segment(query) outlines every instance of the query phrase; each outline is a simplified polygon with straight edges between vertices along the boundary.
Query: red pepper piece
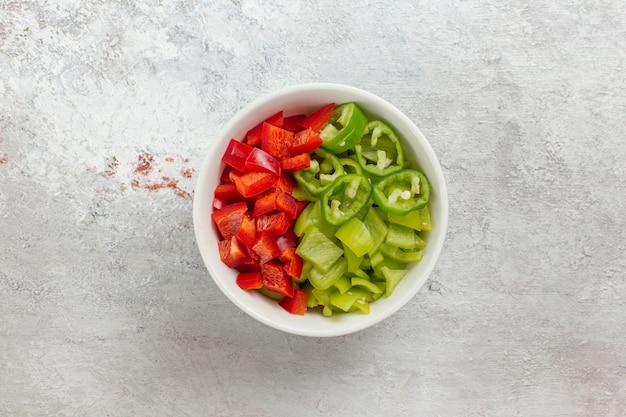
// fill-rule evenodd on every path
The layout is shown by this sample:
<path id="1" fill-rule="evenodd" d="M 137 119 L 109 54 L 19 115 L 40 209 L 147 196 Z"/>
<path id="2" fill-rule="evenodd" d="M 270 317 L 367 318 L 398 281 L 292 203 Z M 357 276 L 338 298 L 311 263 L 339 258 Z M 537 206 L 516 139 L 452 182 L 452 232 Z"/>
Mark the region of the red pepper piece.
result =
<path id="1" fill-rule="evenodd" d="M 244 215 L 247 210 L 247 204 L 244 202 L 240 202 L 229 205 L 213 212 L 211 216 L 217 227 L 223 239 L 229 239 L 237 233 L 241 225 Z"/>
<path id="2" fill-rule="evenodd" d="M 256 199 L 254 203 L 253 217 L 256 218 L 260 217 L 260 216 L 276 210 L 277 209 L 276 198 L 276 189 L 272 189 L 266 193 Z"/>
<path id="3" fill-rule="evenodd" d="M 228 266 L 232 268 L 235 268 L 241 271 L 250 270 L 257 268 L 255 261 L 251 258 L 245 249 L 237 240 L 234 235 L 229 239 L 225 239 L 218 242 L 218 248 L 221 261 Z"/>
<path id="4" fill-rule="evenodd" d="M 272 236 L 277 237 L 282 235 L 288 230 L 291 225 L 291 222 L 286 214 L 282 212 L 278 212 L 280 213 L 263 215 L 256 219 L 256 226 L 258 232 L 264 231 L 268 231 Z"/>
<path id="5" fill-rule="evenodd" d="M 303 260 L 296 252 L 296 247 L 289 247 L 282 250 L 278 258 L 284 263 L 284 268 L 288 275 L 295 278 L 299 279 L 302 274 L 303 264 Z"/>
<path id="6" fill-rule="evenodd" d="M 296 200 L 297 207 L 296 218 L 299 216 L 304 209 L 309 203 L 309 201 L 302 201 Z"/>
<path id="7" fill-rule="evenodd" d="M 288 156 L 290 146 L 293 140 L 294 134 L 292 132 L 279 128 L 268 123 L 263 123 L 261 135 L 261 149 L 268 153 L 277 159 L 281 160 Z"/>
<path id="8" fill-rule="evenodd" d="M 240 227 L 235 236 L 239 242 L 243 244 L 248 250 L 251 255 L 255 254 L 251 250 L 255 242 L 256 236 L 256 223 L 254 219 L 247 213 L 243 217 Z"/>
<path id="9" fill-rule="evenodd" d="M 261 265 L 261 274 L 264 286 L 269 290 L 289 297 L 293 297 L 294 293 L 293 279 L 286 273 L 282 265 L 277 262 L 271 261 Z"/>
<path id="10" fill-rule="evenodd" d="M 302 130 L 302 127 L 298 124 L 307 117 L 303 114 L 298 114 L 293 116 L 285 117 L 284 119 L 283 128 L 292 132 L 296 132 Z"/>
<path id="11" fill-rule="evenodd" d="M 296 180 L 290 174 L 286 172 L 282 172 L 275 187 L 286 193 L 292 194 L 297 185 L 298 185 Z"/>
<path id="12" fill-rule="evenodd" d="M 263 287 L 263 282 L 262 277 L 260 271 L 251 271 L 247 272 L 242 272 L 237 275 L 236 282 L 240 288 L 246 290 L 250 290 L 259 289 Z"/>
<path id="13" fill-rule="evenodd" d="M 292 224 L 288 229 L 281 237 L 289 240 L 293 242 L 294 242 L 294 245 L 293 246 L 295 247 L 297 242 L 299 242 L 299 237 L 296 235 Z"/>
<path id="14" fill-rule="evenodd" d="M 275 158 L 260 148 L 255 147 L 249 154 L 246 159 L 245 164 L 246 171 L 259 171 L 268 172 L 273 174 L 277 176 L 280 174 L 281 165 L 279 161 Z"/>
<path id="15" fill-rule="evenodd" d="M 238 192 L 234 183 L 229 182 L 220 184 L 216 187 L 214 194 L 215 199 L 220 201 L 226 205 L 244 201 L 243 196 Z"/>
<path id="16" fill-rule="evenodd" d="M 255 242 L 252 247 L 252 251 L 258 256 L 261 265 L 273 259 L 278 257 L 280 254 L 280 249 L 277 244 L 276 239 L 270 232 L 266 231 L 259 230 L 257 229 L 257 233 L 256 237 Z"/>
<path id="17" fill-rule="evenodd" d="M 290 194 L 283 191 L 278 188 L 276 192 L 275 199 L 276 209 L 281 212 L 284 212 L 291 221 L 293 221 L 296 219 L 298 211 L 297 201 Z"/>
<path id="18" fill-rule="evenodd" d="M 286 158 L 281 161 L 281 166 L 283 170 L 288 171 L 297 171 L 303 169 L 309 168 L 311 162 L 310 153 L 302 153 L 292 157 Z"/>
<path id="19" fill-rule="evenodd" d="M 290 155 L 296 155 L 304 153 L 308 153 L 312 152 L 322 145 L 323 141 L 317 133 L 311 128 L 305 129 L 296 133 L 290 147 Z"/>
<path id="20" fill-rule="evenodd" d="M 255 196 L 266 191 L 275 185 L 279 178 L 280 177 L 267 172 L 251 171 L 238 176 L 234 175 L 231 171 L 231 176 L 236 186 L 238 192 L 245 198 Z"/>
<path id="21" fill-rule="evenodd" d="M 298 240 L 294 240 L 290 237 L 284 235 L 277 237 L 277 244 L 282 253 L 282 251 L 287 248 L 295 248 L 296 246 L 295 242 Z"/>
<path id="22" fill-rule="evenodd" d="M 294 288 L 293 297 L 286 297 L 279 301 L 279 305 L 285 309 L 289 313 L 297 315 L 304 315 L 307 310 L 308 292 L 305 290 L 297 288 Z"/>
<path id="23" fill-rule="evenodd" d="M 224 163 L 238 170 L 242 171 L 246 171 L 245 162 L 249 154 L 252 152 L 253 148 L 248 145 L 238 141 L 235 139 L 231 139 L 228 145 L 226 150 L 221 159 Z"/>
<path id="24" fill-rule="evenodd" d="M 319 132 L 322 128 L 331 118 L 333 114 L 335 105 L 334 103 L 330 103 L 322 107 L 317 110 L 309 116 L 300 122 L 300 126 L 304 128 L 311 128 L 314 132 Z"/>
<path id="25" fill-rule="evenodd" d="M 246 133 L 246 141 L 248 145 L 253 146 L 257 146 L 261 144 L 261 139 L 262 127 L 263 123 L 268 123 L 279 128 L 283 128 L 283 123 L 284 119 L 283 115 L 283 111 L 279 111 L 279 112 L 271 116 L 263 122 L 259 124 Z"/>

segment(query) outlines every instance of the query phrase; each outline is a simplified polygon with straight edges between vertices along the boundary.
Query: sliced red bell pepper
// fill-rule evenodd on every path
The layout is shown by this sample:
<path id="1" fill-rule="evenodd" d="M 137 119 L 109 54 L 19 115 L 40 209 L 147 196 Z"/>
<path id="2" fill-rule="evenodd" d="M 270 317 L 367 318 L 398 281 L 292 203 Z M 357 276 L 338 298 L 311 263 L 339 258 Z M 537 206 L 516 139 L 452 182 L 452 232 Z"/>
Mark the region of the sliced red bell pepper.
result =
<path id="1" fill-rule="evenodd" d="M 303 264 L 303 260 L 296 252 L 296 247 L 289 247 L 282 250 L 279 256 L 279 258 L 284 264 L 285 271 L 292 277 L 299 279 L 302 274 Z"/>
<path id="2" fill-rule="evenodd" d="M 298 242 L 299 242 L 299 238 L 296 234 L 292 224 L 288 229 L 281 237 L 289 240 L 293 242 L 295 247 Z"/>
<path id="3" fill-rule="evenodd" d="M 281 161 L 281 168 L 286 171 L 297 171 L 303 169 L 309 168 L 311 162 L 310 153 L 302 153 L 292 157 L 286 158 Z"/>
<path id="4" fill-rule="evenodd" d="M 277 258 L 280 254 L 280 248 L 279 248 L 275 237 L 268 231 L 258 230 L 257 228 L 257 233 L 256 237 L 255 242 L 252 247 L 253 252 L 258 256 L 260 261 L 261 265 L 273 259 Z"/>
<path id="5" fill-rule="evenodd" d="M 305 289 L 294 288 L 293 293 L 293 297 L 285 297 L 279 301 L 279 305 L 285 309 L 289 313 L 297 315 L 304 315 L 307 310 L 308 293 Z"/>
<path id="6" fill-rule="evenodd" d="M 280 177 L 267 172 L 251 171 L 238 176 L 234 175 L 231 171 L 231 176 L 236 186 L 238 192 L 245 198 L 255 196 L 268 190 L 276 184 L 279 178 Z"/>
<path id="7" fill-rule="evenodd" d="M 211 216 L 217 227 L 223 239 L 229 239 L 237 233 L 241 225 L 244 215 L 247 210 L 247 205 L 244 201 L 243 202 L 235 203 L 214 211 Z"/>
<path id="8" fill-rule="evenodd" d="M 290 237 L 283 235 L 279 236 L 276 240 L 278 246 L 282 253 L 282 251 L 287 248 L 295 248 L 297 240 L 298 239 L 294 240 Z"/>
<path id="9" fill-rule="evenodd" d="M 284 118 L 283 128 L 292 132 L 296 132 L 302 130 L 302 127 L 298 124 L 307 117 L 303 114 L 298 114 L 296 115 L 289 116 Z"/>
<path id="10" fill-rule="evenodd" d="M 295 156 L 304 153 L 309 153 L 314 151 L 322 145 L 323 141 L 319 135 L 311 128 L 306 129 L 296 133 L 290 147 L 290 155 Z"/>
<path id="11" fill-rule="evenodd" d="M 254 203 L 253 216 L 255 219 L 263 215 L 271 212 L 277 210 L 276 197 L 276 189 L 271 189 L 266 193 L 258 197 L 257 198 Z"/>
<path id="12" fill-rule="evenodd" d="M 294 293 L 293 279 L 286 273 L 282 265 L 277 262 L 272 261 L 261 264 L 261 274 L 264 286 L 269 290 L 289 297 L 293 297 Z"/>
<path id="13" fill-rule="evenodd" d="M 302 201 L 296 200 L 297 207 L 296 218 L 299 216 L 309 203 L 309 201 Z"/>
<path id="14" fill-rule="evenodd" d="M 301 127 L 306 128 L 310 128 L 316 132 L 320 131 L 325 124 L 330 120 L 332 116 L 334 111 L 335 103 L 329 103 L 314 112 L 299 123 Z"/>
<path id="15" fill-rule="evenodd" d="M 251 271 L 247 272 L 242 272 L 237 275 L 236 282 L 240 288 L 246 290 L 250 290 L 259 289 L 263 287 L 263 282 L 262 277 L 260 271 Z"/>
<path id="16" fill-rule="evenodd" d="M 288 230 L 291 225 L 291 222 L 286 214 L 282 212 L 278 212 L 280 213 L 262 215 L 256 219 L 256 226 L 258 232 L 264 231 L 268 231 L 275 238 L 284 234 Z"/>
<path id="17" fill-rule="evenodd" d="M 230 182 L 226 182 L 215 187 L 215 198 L 224 202 L 228 204 L 238 203 L 244 200 L 243 196 L 237 190 L 237 188 L 234 183 Z"/>
<path id="18" fill-rule="evenodd" d="M 248 155 L 245 161 L 245 167 L 246 171 L 259 171 L 271 173 L 277 176 L 280 175 L 281 163 L 275 158 L 260 148 L 254 147 Z"/>
<path id="19" fill-rule="evenodd" d="M 287 172 L 282 172 L 275 187 L 279 189 L 288 194 L 292 194 L 294 190 L 298 184 L 296 180 Z"/>
<path id="20" fill-rule="evenodd" d="M 262 127 L 261 136 L 261 149 L 268 153 L 280 161 L 289 155 L 289 149 L 293 140 L 294 135 L 293 132 L 274 126 L 268 123 L 264 123 Z"/>
<path id="21" fill-rule="evenodd" d="M 243 246 L 238 242 L 235 236 L 233 236 L 229 239 L 225 239 L 218 242 L 218 248 L 221 261 L 228 266 L 242 271 L 249 270 L 253 270 L 257 268 L 255 261 L 250 256 Z"/>
<path id="22" fill-rule="evenodd" d="M 282 128 L 284 119 L 283 115 L 283 111 L 279 111 L 279 112 L 271 116 L 263 122 L 259 124 L 246 133 L 246 142 L 251 146 L 257 146 L 261 144 L 261 137 L 262 127 L 263 123 L 268 123 L 272 125 L 277 127 Z"/>
<path id="23" fill-rule="evenodd" d="M 255 254 L 251 250 L 255 242 L 256 236 L 256 222 L 247 212 L 243 218 L 239 229 L 236 233 L 237 240 L 245 246 L 250 254 Z"/>
<path id="24" fill-rule="evenodd" d="M 298 208 L 297 201 L 290 194 L 283 191 L 277 188 L 275 195 L 275 201 L 276 209 L 281 212 L 284 212 L 291 221 L 293 221 L 297 218 Z"/>
<path id="25" fill-rule="evenodd" d="M 236 169 L 241 171 L 245 171 L 246 169 L 245 163 L 248 156 L 252 151 L 254 149 L 252 147 L 244 143 L 240 142 L 235 139 L 231 139 L 221 159 L 224 163 Z"/>

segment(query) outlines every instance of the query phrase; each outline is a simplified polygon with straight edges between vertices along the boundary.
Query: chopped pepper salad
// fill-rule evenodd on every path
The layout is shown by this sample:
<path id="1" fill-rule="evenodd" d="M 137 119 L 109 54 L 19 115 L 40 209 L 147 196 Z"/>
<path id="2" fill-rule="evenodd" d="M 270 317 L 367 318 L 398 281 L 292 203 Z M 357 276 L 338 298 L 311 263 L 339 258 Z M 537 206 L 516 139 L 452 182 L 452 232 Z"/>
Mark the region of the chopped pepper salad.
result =
<path id="1" fill-rule="evenodd" d="M 408 271 L 409 264 L 421 261 L 425 245 L 424 234 L 432 229 L 429 207 L 430 186 L 427 176 L 405 158 L 402 142 L 392 127 L 380 120 L 368 118 L 356 103 L 329 103 L 309 115 L 300 114 L 285 117 L 282 110 L 248 131 L 243 141 L 231 139 L 221 159 L 225 167 L 214 193 L 212 218 L 220 237 L 218 247 L 221 261 L 238 271 L 236 282 L 242 290 L 259 292 L 274 299 L 289 313 L 301 315 L 312 309 L 319 310 L 325 316 L 352 312 L 369 313 L 371 303 L 383 296 L 389 297 Z"/>

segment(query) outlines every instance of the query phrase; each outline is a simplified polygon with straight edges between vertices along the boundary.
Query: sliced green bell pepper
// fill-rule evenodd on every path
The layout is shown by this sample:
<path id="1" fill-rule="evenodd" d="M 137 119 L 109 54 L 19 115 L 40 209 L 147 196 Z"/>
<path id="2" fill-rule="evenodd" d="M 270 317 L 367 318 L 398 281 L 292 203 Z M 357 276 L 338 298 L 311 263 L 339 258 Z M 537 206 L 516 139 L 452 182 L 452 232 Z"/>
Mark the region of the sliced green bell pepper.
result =
<path id="1" fill-rule="evenodd" d="M 319 134 L 323 142 L 321 146 L 335 154 L 338 154 L 352 148 L 358 143 L 362 136 L 367 123 L 367 118 L 355 103 L 345 103 L 335 108 L 333 115 L 328 123 L 322 129 Z"/>
<path id="2" fill-rule="evenodd" d="M 314 288 L 324 290 L 335 284 L 347 271 L 347 263 L 344 257 L 339 257 L 328 269 L 328 266 L 324 272 L 316 267 L 309 272 L 309 281 Z"/>
<path id="3" fill-rule="evenodd" d="M 356 160 L 351 157 L 347 157 L 343 158 L 340 158 L 340 162 L 341 162 L 344 168 L 344 172 L 347 173 L 352 173 L 361 175 L 363 174 L 363 170 L 361 166 Z"/>
<path id="4" fill-rule="evenodd" d="M 386 124 L 381 121 L 374 121 L 367 124 L 360 142 L 355 145 L 355 151 L 358 162 L 365 172 L 380 177 L 401 170 L 404 166 L 404 154 L 401 143 L 391 128 Z"/>
<path id="5" fill-rule="evenodd" d="M 339 227 L 335 235 L 343 244 L 345 250 L 346 247 L 359 258 L 371 251 L 374 247 L 374 241 L 369 229 L 367 227 L 362 221 L 355 217 L 354 217 Z"/>
<path id="6" fill-rule="evenodd" d="M 311 157 L 311 167 L 296 171 L 294 176 L 299 185 L 305 189 L 312 197 L 319 197 L 326 188 L 337 178 L 344 174 L 344 170 L 343 165 L 336 156 L 324 149 L 318 148 Z"/>
<path id="7" fill-rule="evenodd" d="M 311 262 L 314 266 L 309 275 L 310 276 L 315 269 L 325 273 L 339 258 L 343 258 L 343 250 L 314 225 L 307 228 L 295 252 L 302 257 L 306 261 Z"/>
<path id="8" fill-rule="evenodd" d="M 416 231 L 406 226 L 390 223 L 389 226 L 389 230 L 386 239 L 386 243 L 405 249 L 422 249 L 426 246 L 425 243 L 417 233 Z"/>
<path id="9" fill-rule="evenodd" d="M 430 192 L 430 186 L 426 176 L 417 170 L 409 169 L 404 169 L 397 172 L 387 175 L 374 185 L 372 193 L 372 197 L 381 209 L 386 212 L 397 215 L 404 215 L 414 210 L 424 207 L 428 203 Z"/>
<path id="10" fill-rule="evenodd" d="M 364 176 L 356 174 L 345 174 L 334 181 L 321 195 L 321 213 L 325 221 L 333 225 L 340 225 L 346 222 L 352 218 L 363 208 L 370 202 L 370 196 L 372 189 L 371 185 L 368 179 Z"/>

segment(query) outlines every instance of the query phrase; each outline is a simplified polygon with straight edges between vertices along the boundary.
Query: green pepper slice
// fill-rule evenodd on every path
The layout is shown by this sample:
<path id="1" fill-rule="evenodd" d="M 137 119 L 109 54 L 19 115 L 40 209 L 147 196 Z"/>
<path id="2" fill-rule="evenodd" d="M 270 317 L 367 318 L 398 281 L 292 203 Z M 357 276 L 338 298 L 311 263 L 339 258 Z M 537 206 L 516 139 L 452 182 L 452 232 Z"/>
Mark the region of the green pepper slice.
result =
<path id="1" fill-rule="evenodd" d="M 355 145 L 355 150 L 358 163 L 360 164 L 364 171 L 378 177 L 387 175 L 393 172 L 399 171 L 404 165 L 404 154 L 401 143 L 396 135 L 390 127 L 381 121 L 372 121 L 366 125 L 361 141 Z"/>
<path id="2" fill-rule="evenodd" d="M 370 197 L 372 189 L 371 185 L 368 179 L 364 176 L 356 174 L 346 174 L 336 179 L 322 194 L 321 199 L 321 211 L 323 219 L 332 225 L 341 225 L 353 218 L 364 206 L 370 202 Z"/>
<path id="3" fill-rule="evenodd" d="M 335 154 L 338 154 L 352 148 L 358 143 L 362 136 L 367 122 L 367 118 L 355 103 L 345 103 L 335 108 L 333 115 L 328 123 L 322 129 L 319 134 L 323 142 L 321 146 Z"/>
<path id="4" fill-rule="evenodd" d="M 319 197 L 326 188 L 338 177 L 344 174 L 344 170 L 343 165 L 339 159 L 334 155 L 326 150 L 318 148 L 311 157 L 311 167 L 294 172 L 294 176 L 299 185 L 305 189 L 312 197 Z"/>
<path id="5" fill-rule="evenodd" d="M 372 198 L 381 209 L 386 212 L 397 215 L 405 215 L 412 211 L 423 207 L 428 203 L 430 191 L 430 185 L 425 175 L 417 170 L 405 169 L 386 176 L 374 185 L 372 193 Z"/>

